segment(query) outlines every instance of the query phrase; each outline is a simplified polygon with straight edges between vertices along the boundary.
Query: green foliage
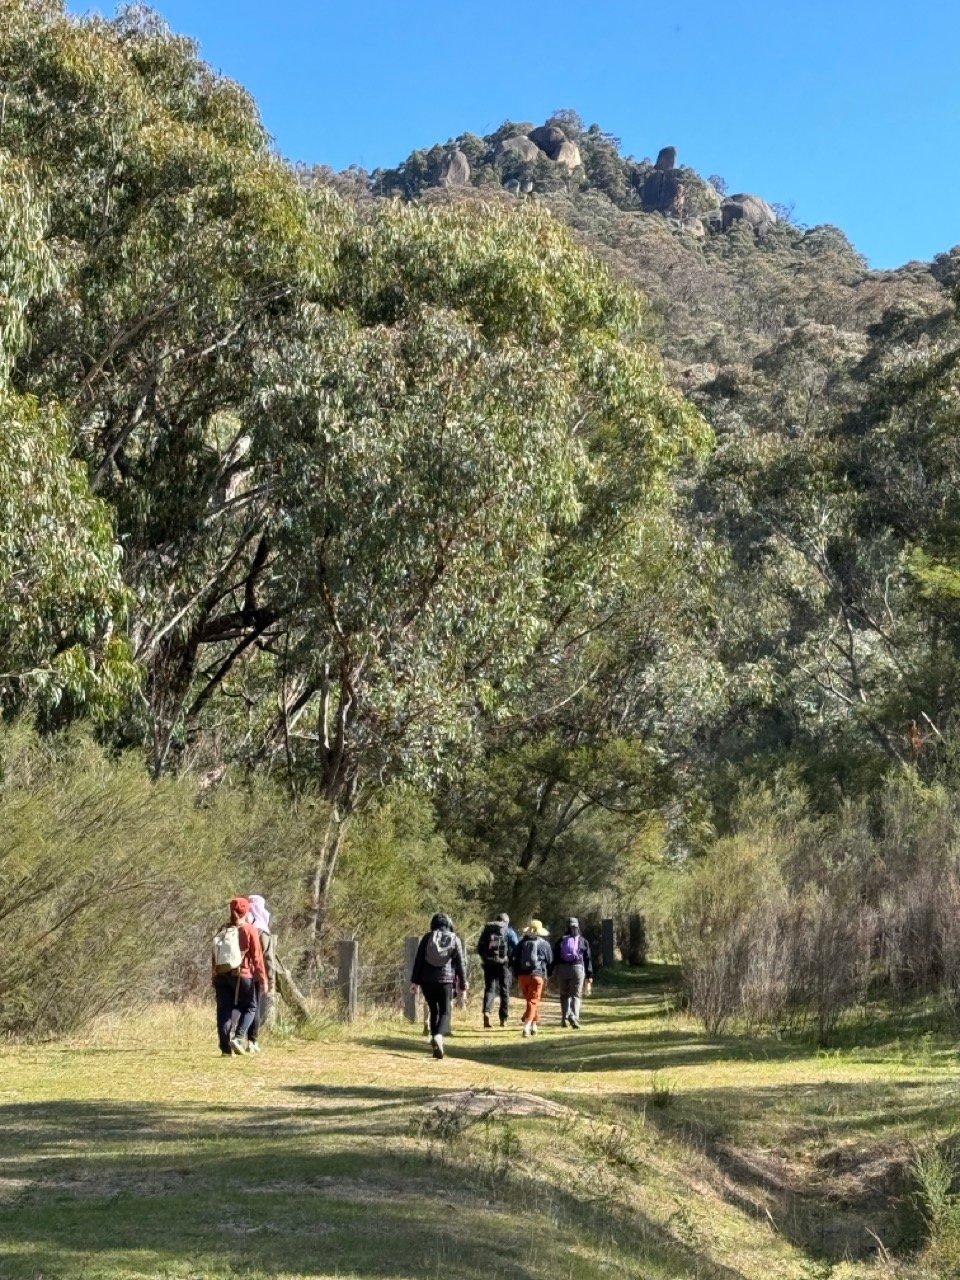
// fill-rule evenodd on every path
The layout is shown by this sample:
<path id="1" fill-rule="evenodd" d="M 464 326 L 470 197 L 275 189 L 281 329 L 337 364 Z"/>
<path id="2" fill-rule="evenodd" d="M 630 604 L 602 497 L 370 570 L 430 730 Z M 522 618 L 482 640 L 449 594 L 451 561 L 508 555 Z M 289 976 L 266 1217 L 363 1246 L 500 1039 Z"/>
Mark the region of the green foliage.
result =
<path id="1" fill-rule="evenodd" d="M 330 928 L 340 937 L 360 937 L 363 951 L 362 962 L 381 984 L 394 981 L 402 965 L 404 937 L 422 934 L 433 912 L 445 910 L 468 941 L 479 924 L 467 901 L 488 878 L 489 873 L 479 865 L 468 866 L 455 858 L 438 830 L 431 805 L 425 798 L 406 788 L 395 787 L 381 793 L 376 803 L 359 816 L 349 829 L 330 905 Z"/>
<path id="2" fill-rule="evenodd" d="M 294 806 L 265 779 L 204 791 L 193 777 L 150 781 L 137 754 L 114 759 L 80 732 L 42 739 L 21 724 L 0 731 L 0 881 L 4 886 L 4 929 L 0 944 L 0 1033 L 45 1035 L 67 1033 L 101 1011 L 133 1008 L 209 989 L 209 942 L 234 893 L 260 892 L 267 898 L 280 956 L 292 964 L 306 945 L 303 885 L 322 847 L 328 814 L 309 800 Z M 343 855 L 343 874 L 331 904 L 330 935 L 359 937 L 368 995 L 393 999 L 403 963 L 403 937 L 421 932 L 434 909 L 446 909 L 469 934 L 475 922 L 464 910 L 465 895 L 485 879 L 482 868 L 464 869 L 448 853 L 426 800 L 397 788 L 386 794 L 353 827 Z"/>
<path id="3" fill-rule="evenodd" d="M 64 1033 L 105 1009 L 134 1006 L 179 994 L 202 979 L 208 933 L 221 914 L 230 883 L 228 853 L 230 806 L 220 806 L 216 818 L 196 805 L 195 783 L 169 780 L 156 787 L 149 782 L 137 757 L 113 762 L 83 736 L 44 744 L 20 727 L 3 731 L 2 752 L 0 877 L 4 885 L 4 928 L 0 945 L 2 961 L 2 1030 L 35 1034 Z"/>
<path id="4" fill-rule="evenodd" d="M 0 222 L 0 694 L 2 712 L 37 711 L 49 727 L 91 710 L 114 743 L 146 747 L 155 776 L 178 769 L 220 782 L 235 765 L 280 773 L 292 796 L 286 849 L 277 843 L 273 792 L 250 783 L 242 829 L 263 834 L 247 866 L 278 895 L 295 950 L 308 950 L 326 905 L 339 927 L 369 927 L 361 899 L 404 929 L 434 892 L 452 893 L 451 857 L 465 858 L 464 891 L 522 909 L 632 908 L 662 845 L 676 862 L 703 851 L 681 934 L 702 916 L 735 989 L 760 1021 L 815 1007 L 822 1032 L 863 984 L 849 965 L 852 887 L 834 868 L 796 876 L 797 833 L 763 839 L 762 868 L 747 845 L 769 818 L 745 818 L 741 796 L 788 774 L 814 798 L 801 823 L 860 851 L 853 864 L 872 885 L 879 837 L 856 806 L 869 795 L 883 808 L 898 770 L 929 784 L 951 776 L 960 694 L 957 325 L 945 291 L 957 283 L 954 258 L 875 274 L 836 227 L 719 225 L 717 188 L 686 168 L 677 217 L 642 212 L 638 194 L 652 165 L 623 155 L 618 139 L 566 109 L 547 120 L 580 150 L 577 168 L 499 147 L 535 126 L 518 121 L 416 152 L 393 172 L 299 173 L 277 158 L 249 95 L 200 61 L 196 47 L 141 7 L 82 21 L 41 0 L 5 0 L 0 28 Z M 805 950 L 790 953 L 800 988 L 783 981 L 774 938 L 760 968 L 748 937 L 773 899 L 847 976 L 833 989 Z M 394 850 L 403 841 L 418 850 L 409 897 L 390 898 Z M 444 842 L 410 793 L 376 790 L 397 778 L 434 790 Z M 438 190 L 455 146 L 471 165 L 469 190 Z M 741 900 L 715 870 L 726 857 L 758 890 Z M 357 904 L 329 897 L 340 855 Z M 952 942 L 936 916 L 939 973 L 952 972 Z"/>
<path id="5" fill-rule="evenodd" d="M 26 317 L 29 306 L 53 286 L 58 277 L 43 239 L 44 227 L 27 168 L 0 149 L 0 218 L 6 230 L 0 250 L 0 591 L 0 704 L 6 712 L 32 704 L 50 712 L 65 696 L 75 704 L 91 706 L 100 714 L 114 709 L 136 682 L 126 642 L 113 631 L 122 618 L 126 607 L 109 507 L 91 496 L 84 469 L 71 460 L 66 414 L 11 391 L 8 380 L 14 359 L 27 343 Z"/>
<path id="6" fill-rule="evenodd" d="M 960 1198 L 953 1190 L 956 1172 L 953 1160 L 941 1149 L 935 1147 L 917 1152 L 910 1168 L 917 1184 L 917 1200 L 928 1230 L 928 1241 L 924 1257 L 943 1275 L 955 1274 L 960 1264 Z"/>
<path id="7" fill-rule="evenodd" d="M 114 627 L 123 617 L 128 600 L 120 578 L 120 552 L 115 543 L 109 507 L 91 495 L 83 467 L 71 460 L 62 413 L 42 409 L 36 402 L 0 392 L 0 669 L 0 697 L 6 711 L 32 704 L 49 711 L 65 696 L 74 704 L 91 707 L 100 715 L 113 714 L 138 681 L 126 640 Z"/>
<path id="8" fill-rule="evenodd" d="M 639 301 L 596 267 L 542 209 L 470 204 L 388 205 L 360 211 L 357 228 L 345 241 L 341 315 L 308 315 L 271 372 L 262 465 L 272 470 L 278 571 L 285 576 L 305 650 L 300 660 L 319 697 L 327 759 L 319 761 L 326 793 L 334 799 L 366 763 L 429 773 L 444 743 L 470 732 L 477 700 L 489 711 L 506 696 L 550 619 L 552 585 L 561 550 L 580 542 L 609 552 L 660 491 L 671 465 L 706 438 L 701 419 L 668 388 L 651 354 L 634 339 L 642 314 Z M 580 584 L 591 570 L 574 579 L 556 572 L 556 583 Z"/>

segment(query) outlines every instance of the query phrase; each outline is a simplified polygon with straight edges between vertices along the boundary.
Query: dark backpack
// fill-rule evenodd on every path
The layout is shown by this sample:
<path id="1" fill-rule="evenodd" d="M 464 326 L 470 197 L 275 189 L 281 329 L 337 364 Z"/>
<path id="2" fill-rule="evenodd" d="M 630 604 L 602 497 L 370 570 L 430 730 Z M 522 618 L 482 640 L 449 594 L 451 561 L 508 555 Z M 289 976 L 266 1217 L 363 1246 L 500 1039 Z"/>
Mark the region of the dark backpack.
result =
<path id="1" fill-rule="evenodd" d="M 518 951 L 517 968 L 519 974 L 532 974 L 539 967 L 540 951 L 539 938 L 532 936 L 525 936 L 522 940 Z"/>
<path id="2" fill-rule="evenodd" d="M 579 936 L 575 935 L 566 935 L 560 939 L 559 948 L 559 957 L 562 963 L 575 964 L 582 962 L 580 947 Z"/>
<path id="3" fill-rule="evenodd" d="M 442 969 L 451 958 L 456 950 L 457 941 L 455 933 L 445 929 L 435 929 L 428 939 L 425 950 L 425 961 L 433 967 Z"/>
<path id="4" fill-rule="evenodd" d="M 480 951 L 481 956 L 484 961 L 492 964 L 505 965 L 509 958 L 509 951 L 506 933 L 506 926 L 498 922 L 492 922 L 485 926 L 483 942 Z"/>

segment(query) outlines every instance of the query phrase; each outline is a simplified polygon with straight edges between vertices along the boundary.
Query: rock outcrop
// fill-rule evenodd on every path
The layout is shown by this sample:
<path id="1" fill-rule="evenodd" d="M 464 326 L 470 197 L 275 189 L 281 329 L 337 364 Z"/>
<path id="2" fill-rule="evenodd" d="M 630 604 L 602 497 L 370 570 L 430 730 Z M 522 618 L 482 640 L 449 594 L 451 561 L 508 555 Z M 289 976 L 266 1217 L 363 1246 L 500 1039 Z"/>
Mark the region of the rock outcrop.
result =
<path id="1" fill-rule="evenodd" d="M 684 187 L 681 171 L 675 167 L 671 169 L 655 169 L 648 174 L 640 189 L 641 207 L 647 212 L 658 212 L 668 216 L 678 217 L 682 215 L 684 203 Z"/>
<path id="2" fill-rule="evenodd" d="M 559 126 L 551 125 L 544 125 L 530 131 L 529 136 L 534 143 L 552 159 L 556 159 L 561 146 L 568 141 L 567 136 Z"/>
<path id="3" fill-rule="evenodd" d="M 516 156 L 525 161 L 535 160 L 540 153 L 540 149 L 530 137 L 517 133 L 501 140 L 496 149 L 497 159 L 506 156 Z"/>
<path id="4" fill-rule="evenodd" d="M 565 138 L 553 158 L 555 162 L 566 167 L 571 172 L 582 165 L 582 161 L 578 145 L 571 140 Z"/>
<path id="5" fill-rule="evenodd" d="M 448 158 L 440 182 L 443 187 L 461 187 L 469 185 L 470 179 L 470 167 L 466 156 L 458 148 Z"/>
<path id="6" fill-rule="evenodd" d="M 676 169 L 677 165 L 677 148 L 672 146 L 668 146 L 661 149 L 658 155 L 655 165 L 655 169 L 659 171 L 668 171 Z"/>
<path id="7" fill-rule="evenodd" d="M 744 193 L 740 193 L 728 197 L 723 200 L 720 207 L 722 230 L 727 231 L 736 221 L 745 220 L 758 232 L 762 232 L 777 222 L 777 216 L 771 206 L 760 196 Z"/>

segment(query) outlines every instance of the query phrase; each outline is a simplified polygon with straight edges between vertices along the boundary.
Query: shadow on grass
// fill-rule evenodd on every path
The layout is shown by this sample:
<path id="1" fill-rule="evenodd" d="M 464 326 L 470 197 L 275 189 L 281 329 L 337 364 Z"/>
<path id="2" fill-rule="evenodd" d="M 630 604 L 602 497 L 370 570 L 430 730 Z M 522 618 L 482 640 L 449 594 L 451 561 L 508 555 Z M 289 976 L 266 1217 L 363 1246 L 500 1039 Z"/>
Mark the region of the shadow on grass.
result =
<path id="1" fill-rule="evenodd" d="M 608 1095 L 609 1104 L 630 1113 L 642 1112 L 645 1122 L 673 1140 L 680 1140 L 715 1163 L 722 1176 L 719 1186 L 724 1199 L 750 1215 L 767 1215 L 779 1233 L 814 1258 L 830 1263 L 877 1255 L 880 1239 L 887 1250 L 911 1252 L 921 1244 L 922 1225 L 913 1193 L 915 1188 L 910 1169 L 916 1143 L 936 1132 L 954 1132 L 960 1120 L 955 1088 L 941 1080 L 876 1080 L 728 1089 L 679 1089 L 657 1105 L 651 1093 Z"/>
<path id="2" fill-rule="evenodd" d="M 295 1114 L 275 1109 L 184 1108 L 58 1103 L 0 1109 L 5 1138 L 0 1167 L 0 1270 L 4 1279 L 98 1277 L 333 1275 L 385 1277 L 446 1275 L 487 1280 L 493 1277 L 595 1279 L 614 1266 L 621 1275 L 744 1280 L 738 1271 L 713 1265 L 659 1225 L 629 1209 L 552 1185 L 523 1167 L 497 1178 L 476 1165 L 462 1167 L 455 1147 L 436 1154 L 411 1146 L 402 1110 L 409 1097 L 398 1090 L 392 1147 L 382 1133 L 348 1147 L 342 1139 L 354 1129 L 327 1122 L 319 1132 L 306 1133 L 289 1125 Z M 393 1106 L 389 1091 L 380 1090 L 375 1106 Z"/>
<path id="3" fill-rule="evenodd" d="M 517 1071 L 572 1073 L 594 1073 L 628 1071 L 661 1071 L 673 1068 L 723 1062 L 786 1061 L 810 1057 L 809 1048 L 776 1041 L 741 1037 L 717 1041 L 683 1030 L 638 1031 L 615 1035 L 592 1035 L 585 1027 L 575 1033 L 544 1024 L 539 1036 L 523 1040 L 518 1029 L 505 1027 L 495 1043 L 477 1043 L 474 1038 L 456 1037 L 449 1043 L 449 1057 Z M 422 1040 L 412 1034 L 377 1037 L 366 1041 L 380 1048 L 405 1053 L 425 1053 Z"/>

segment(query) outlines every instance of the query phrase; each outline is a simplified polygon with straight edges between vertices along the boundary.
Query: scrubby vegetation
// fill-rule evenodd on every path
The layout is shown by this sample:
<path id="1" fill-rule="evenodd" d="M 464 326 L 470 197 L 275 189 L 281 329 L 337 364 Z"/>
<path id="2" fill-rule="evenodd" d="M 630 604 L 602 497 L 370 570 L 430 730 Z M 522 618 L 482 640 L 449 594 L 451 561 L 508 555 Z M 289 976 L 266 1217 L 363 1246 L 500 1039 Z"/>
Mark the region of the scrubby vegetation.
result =
<path id="1" fill-rule="evenodd" d="M 259 884 L 282 917 L 288 961 L 302 981 L 324 987 L 332 938 L 357 933 L 383 993 L 396 988 L 397 939 L 440 901 L 471 926 L 492 907 L 545 915 L 649 917 L 655 946 L 681 960 L 690 1006 L 715 1031 L 732 1019 L 776 1031 L 809 1026 L 828 1040 L 851 1009 L 929 999 L 953 1017 L 958 975 L 955 775 L 958 676 L 955 254 L 874 273 L 836 227 L 796 227 L 785 209 L 684 168 L 668 146 L 654 160 L 625 158 L 615 137 L 571 112 L 449 142 L 374 174 L 293 169 L 274 154 L 253 103 L 145 8 L 77 21 L 54 0 L 4 0 L 0 30 L 0 208 L 8 234 L 0 251 L 0 697 L 4 718 L 4 886 L 35 886 L 13 900 L 33 958 L 22 976 L 8 971 L 4 1027 L 55 1032 L 150 980 L 157 946 L 149 914 L 161 883 L 186 924 L 172 964 L 178 991 L 195 983 L 198 940 L 229 887 Z M 49 957 L 81 955 L 75 1002 L 41 989 Z"/>

